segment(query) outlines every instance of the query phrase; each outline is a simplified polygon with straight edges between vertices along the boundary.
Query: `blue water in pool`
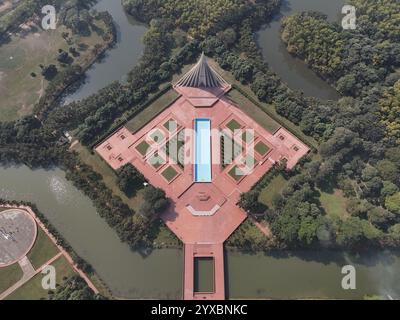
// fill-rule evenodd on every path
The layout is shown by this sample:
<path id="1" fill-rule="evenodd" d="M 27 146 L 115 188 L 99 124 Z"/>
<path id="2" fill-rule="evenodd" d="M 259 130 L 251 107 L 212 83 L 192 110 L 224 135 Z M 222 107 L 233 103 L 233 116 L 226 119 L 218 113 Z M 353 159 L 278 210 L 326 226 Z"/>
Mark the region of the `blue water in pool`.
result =
<path id="1" fill-rule="evenodd" d="M 211 177 L 211 123 L 209 119 L 195 119 L 195 162 L 194 166 L 195 174 L 195 182 L 211 182 L 212 178 Z"/>

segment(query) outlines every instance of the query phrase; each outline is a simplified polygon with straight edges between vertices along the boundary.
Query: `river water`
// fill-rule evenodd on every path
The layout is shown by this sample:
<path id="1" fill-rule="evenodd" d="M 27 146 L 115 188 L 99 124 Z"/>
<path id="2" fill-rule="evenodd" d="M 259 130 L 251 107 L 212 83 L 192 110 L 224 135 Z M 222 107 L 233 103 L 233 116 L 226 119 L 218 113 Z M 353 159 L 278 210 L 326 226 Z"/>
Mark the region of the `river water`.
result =
<path id="1" fill-rule="evenodd" d="M 114 81 L 124 81 L 128 71 L 132 69 L 138 61 L 143 51 L 144 47 L 142 39 L 147 29 L 145 25 L 139 23 L 125 13 L 119 0 L 101 0 L 93 7 L 98 11 L 108 11 L 113 17 L 116 24 L 117 32 L 117 42 L 115 47 L 108 51 L 101 60 L 93 65 L 86 73 L 85 83 L 81 86 L 72 94 L 63 99 L 65 104 L 85 98 L 105 87 L 110 83 Z"/>
<path id="2" fill-rule="evenodd" d="M 156 250 L 146 258 L 130 250 L 127 245 L 121 243 L 114 232 L 97 213 L 89 198 L 81 194 L 65 177 L 64 172 L 58 169 L 50 170 L 32 170 L 24 166 L 0 168 L 0 198 L 30 201 L 36 203 L 39 209 L 60 232 L 82 258 L 90 263 L 116 296 L 127 298 L 181 298 L 183 257 L 180 250 Z M 284 252 L 268 254 L 227 253 L 226 262 L 228 293 L 231 298 L 361 298 L 367 294 L 389 294 L 395 297 L 400 297 L 400 259 L 399 254 L 387 252 L 370 252 L 359 257 L 341 252 Z M 341 267 L 351 263 L 357 268 L 357 291 L 345 291 L 341 289 Z"/>
<path id="3" fill-rule="evenodd" d="M 49 170 L 33 170 L 23 167 L 0 167 L 0 198 L 31 201 L 35 203 L 39 209 L 59 231 L 79 255 L 90 263 L 116 296 L 126 298 L 180 298 L 182 294 L 182 273 L 183 257 L 181 250 L 155 250 L 147 258 L 131 251 L 128 246 L 120 242 L 116 234 L 97 213 L 90 200 L 65 179 L 65 173 L 59 169 Z M 264 254 L 226 253 L 227 290 L 230 298 L 361 298 L 367 294 L 380 294 L 385 296 L 400 297 L 400 252 L 369 252 L 359 257 L 343 252 L 322 251 L 314 252 L 295 251 Z M 110 11 L 119 26 L 119 43 L 117 48 L 112 50 L 101 63 L 96 63 L 90 71 L 88 80 L 84 86 L 68 99 L 79 99 L 103 87 L 113 80 L 121 79 L 138 60 L 142 51 L 140 38 L 145 31 L 144 27 L 131 24 L 117 0 L 101 0 L 97 6 Z M 334 98 L 334 90 L 327 86 L 301 63 L 286 53 L 278 40 L 279 22 L 276 21 L 259 33 L 259 39 L 271 68 L 293 87 L 324 98 Z M 286 4 L 284 14 L 296 10 L 312 8 L 331 12 L 330 17 L 334 19 L 340 1 L 316 0 L 294 0 Z M 348 264 L 355 265 L 357 272 L 357 290 L 346 291 L 341 288 L 341 268 Z"/>
<path id="4" fill-rule="evenodd" d="M 330 99 L 337 100 L 339 96 L 335 89 L 329 85 L 308 68 L 304 62 L 299 59 L 295 58 L 287 52 L 285 44 L 282 41 L 280 36 L 281 22 L 282 18 L 298 12 L 312 10 L 321 12 L 327 15 L 330 21 L 341 21 L 341 10 L 346 1 L 344 0 L 283 0 L 283 4 L 281 9 L 281 13 L 276 16 L 271 23 L 263 27 L 257 34 L 257 40 L 262 50 L 264 58 L 268 63 L 272 71 L 278 74 L 284 82 L 286 82 L 291 89 L 302 91 L 306 96 L 312 96 L 324 99 Z"/>

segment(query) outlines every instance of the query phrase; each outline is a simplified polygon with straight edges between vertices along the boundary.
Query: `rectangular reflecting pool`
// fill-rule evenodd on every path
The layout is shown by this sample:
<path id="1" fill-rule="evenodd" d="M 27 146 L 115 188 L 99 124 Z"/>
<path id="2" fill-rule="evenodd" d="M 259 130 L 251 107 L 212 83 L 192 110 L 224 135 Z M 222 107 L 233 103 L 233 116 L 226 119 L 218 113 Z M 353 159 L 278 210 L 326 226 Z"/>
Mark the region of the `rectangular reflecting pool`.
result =
<path id="1" fill-rule="evenodd" d="M 199 293 L 214 293 L 214 259 L 211 257 L 194 257 L 194 292 Z"/>
<path id="2" fill-rule="evenodd" d="M 211 182 L 212 178 L 211 169 L 211 121 L 208 119 L 195 119 L 195 149 L 194 178 L 195 182 Z"/>

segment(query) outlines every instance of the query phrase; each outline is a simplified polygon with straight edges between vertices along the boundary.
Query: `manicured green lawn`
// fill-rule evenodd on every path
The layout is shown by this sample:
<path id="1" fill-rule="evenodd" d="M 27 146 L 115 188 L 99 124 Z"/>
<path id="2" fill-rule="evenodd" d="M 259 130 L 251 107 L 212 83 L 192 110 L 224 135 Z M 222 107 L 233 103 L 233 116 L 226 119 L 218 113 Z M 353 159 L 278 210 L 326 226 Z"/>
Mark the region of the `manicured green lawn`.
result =
<path id="1" fill-rule="evenodd" d="M 44 231 L 38 226 L 38 234 L 36 242 L 34 246 L 30 252 L 27 256 L 36 270 L 38 268 L 56 255 L 59 251 L 57 247 L 54 244 L 48 237 Z"/>
<path id="2" fill-rule="evenodd" d="M 22 270 L 19 265 L 20 264 L 16 263 L 12 265 L 4 268 L 0 268 L 0 293 L 4 292 L 5 290 L 9 288 L 22 278 L 23 274 Z"/>
<path id="3" fill-rule="evenodd" d="M 300 128 L 285 118 L 279 115 L 275 110 L 275 106 L 259 101 L 255 94 L 252 91 L 249 85 L 244 85 L 237 81 L 231 73 L 222 69 L 213 59 L 209 59 L 210 64 L 214 68 L 223 76 L 225 80 L 240 87 L 247 94 L 257 101 L 262 106 L 260 108 L 252 103 L 249 99 L 245 97 L 236 90 L 231 90 L 228 95 L 233 101 L 237 103 L 240 108 L 267 130 L 272 133 L 275 133 L 282 125 L 293 132 L 302 140 L 307 142 L 316 148 L 318 147 L 317 141 L 312 138 L 305 135 Z M 277 120 L 272 119 L 266 112 L 273 115 Z"/>
<path id="4" fill-rule="evenodd" d="M 229 171 L 229 175 L 234 179 L 237 181 L 238 181 L 243 178 L 243 173 L 241 169 L 236 166 L 235 166 Z"/>
<path id="5" fill-rule="evenodd" d="M 319 192 L 321 193 L 320 200 L 322 206 L 325 210 L 328 215 L 335 216 L 341 218 L 345 218 L 349 215 L 346 209 L 346 198 L 345 198 L 340 190 L 334 189 L 332 193 L 329 193 L 321 191 Z"/>
<path id="6" fill-rule="evenodd" d="M 167 121 L 164 125 L 164 126 L 168 131 L 173 132 L 177 129 L 177 122 L 175 120 L 171 119 Z"/>
<path id="7" fill-rule="evenodd" d="M 139 145 L 136 146 L 136 150 L 143 156 L 145 156 L 149 150 L 150 146 L 146 141 L 142 141 Z"/>
<path id="8" fill-rule="evenodd" d="M 160 156 L 161 155 L 155 154 L 149 159 L 150 163 L 156 170 L 162 166 L 165 162 L 165 160 Z"/>
<path id="9" fill-rule="evenodd" d="M 233 119 L 227 123 L 227 126 L 230 130 L 234 132 L 236 130 L 240 129 L 241 127 L 241 125 L 234 119 Z"/>
<path id="10" fill-rule="evenodd" d="M 254 139 L 254 135 L 252 133 L 245 131 L 247 132 L 243 132 L 242 136 L 242 140 L 247 144 L 248 144 L 252 143 Z"/>
<path id="11" fill-rule="evenodd" d="M 267 145 L 260 141 L 260 142 L 257 143 L 254 148 L 256 152 L 260 154 L 262 156 L 266 155 L 270 149 Z"/>
<path id="12" fill-rule="evenodd" d="M 267 205 L 268 206 L 272 206 L 272 202 L 273 198 L 276 194 L 280 194 L 287 183 L 287 181 L 283 176 L 279 174 L 271 181 L 267 187 L 262 190 L 259 197 L 259 201 L 263 204 Z"/>
<path id="13" fill-rule="evenodd" d="M 179 95 L 175 90 L 171 89 L 144 109 L 143 111 L 138 114 L 124 126 L 133 133 L 137 131 L 141 128 L 148 122 L 151 120 L 158 114 L 168 107 Z"/>
<path id="14" fill-rule="evenodd" d="M 276 132 L 281 126 L 275 121 L 270 117 L 262 110 L 239 92 L 239 91 L 233 89 L 228 93 L 228 97 L 244 112 L 249 116 L 255 120 L 265 129 L 269 132 L 272 133 Z"/>
<path id="15" fill-rule="evenodd" d="M 163 133 L 159 130 L 158 129 L 154 131 L 150 136 L 154 142 L 158 143 L 161 142 L 164 138 L 164 137 Z"/>
<path id="16" fill-rule="evenodd" d="M 250 169 L 256 165 L 256 160 L 250 155 L 246 155 L 243 159 L 243 164 L 245 165 Z"/>
<path id="17" fill-rule="evenodd" d="M 35 104 L 39 99 L 48 85 L 48 81 L 41 75 L 41 70 L 40 65 L 47 66 L 54 63 L 61 72 L 63 69 L 57 61 L 58 50 L 61 49 L 68 52 L 69 46 L 62 36 L 62 32 L 72 32 L 65 27 L 60 25 L 56 30 L 43 31 L 42 27 L 38 27 L 37 31 L 31 32 L 22 37 L 17 35 L 13 35 L 10 42 L 1 45 L 0 56 L 0 95 L 1 99 L 0 108 L 0 121 L 6 121 L 13 120 L 31 113 Z M 76 47 L 78 43 L 85 43 L 88 47 L 87 51 L 81 52 L 80 56 L 76 58 L 74 64 L 78 64 L 82 65 L 86 64 L 92 54 L 93 46 L 104 42 L 100 36 L 93 31 L 91 37 L 74 37 L 72 46 Z M 96 21 L 97 26 L 104 29 L 104 24 Z M 35 73 L 36 76 L 32 77 L 30 73 Z"/>
<path id="18" fill-rule="evenodd" d="M 5 299 L 8 300 L 40 300 L 48 298 L 48 291 L 43 289 L 42 284 L 43 274 L 39 273 L 28 282 L 18 289 L 12 294 Z M 56 280 L 57 284 L 61 284 L 65 279 L 73 275 L 74 271 L 63 255 L 52 264 L 56 270 Z"/>
<path id="19" fill-rule="evenodd" d="M 171 181 L 177 176 L 178 172 L 171 166 L 170 166 L 162 172 L 163 177 L 169 182 Z"/>

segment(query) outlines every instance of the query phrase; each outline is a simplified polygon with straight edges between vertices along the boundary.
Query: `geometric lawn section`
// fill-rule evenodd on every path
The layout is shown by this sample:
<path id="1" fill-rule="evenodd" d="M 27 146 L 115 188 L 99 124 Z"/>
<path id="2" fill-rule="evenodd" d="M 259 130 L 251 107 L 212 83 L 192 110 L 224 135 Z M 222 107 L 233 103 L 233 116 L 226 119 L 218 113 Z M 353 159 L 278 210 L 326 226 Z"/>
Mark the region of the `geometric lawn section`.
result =
<path id="1" fill-rule="evenodd" d="M 126 132 L 126 128 L 121 128 L 127 135 L 127 142 L 122 142 L 112 136 L 97 146 L 96 151 L 110 166 L 116 170 L 126 163 L 130 163 L 138 169 L 153 186 L 163 189 L 171 202 L 169 208 L 160 216 L 166 224 L 186 246 L 206 243 L 211 244 L 223 244 L 236 228 L 246 219 L 247 214 L 237 206 L 241 193 L 249 191 L 256 182 L 279 161 L 286 158 L 288 170 L 293 168 L 300 158 L 307 154 L 310 149 L 283 128 L 273 134 L 262 127 L 241 109 L 225 97 L 215 97 L 215 102 L 211 106 L 198 108 L 193 104 L 200 99 L 191 99 L 181 96 L 165 109 L 137 131 L 133 133 Z M 246 128 L 254 130 L 257 134 L 257 138 L 253 137 L 246 138 L 247 145 L 255 144 L 253 140 L 259 141 L 255 146 L 256 152 L 259 156 L 266 156 L 261 162 L 252 156 L 247 155 L 239 157 L 240 162 L 224 168 L 220 165 L 221 141 L 220 137 L 211 137 L 211 166 L 212 178 L 211 183 L 194 183 L 194 165 L 190 164 L 180 167 L 174 162 L 168 164 L 171 159 L 165 159 L 167 163 L 157 167 L 147 161 L 146 153 L 149 146 L 154 152 L 159 148 L 161 154 L 165 155 L 165 148 L 169 126 L 168 120 L 173 119 L 178 123 L 180 128 L 193 130 L 194 120 L 200 118 L 210 120 L 210 132 L 219 131 L 224 127 L 231 131 Z M 206 208 L 219 208 L 214 215 L 195 216 L 188 209 L 194 199 L 206 199 L 210 202 Z M 153 149 L 153 143 L 147 142 L 148 146 L 142 141 L 154 128 L 165 134 L 161 146 L 157 140 L 153 142 L 158 146 Z M 194 137 L 184 136 L 184 153 L 187 159 L 194 159 Z M 196 88 L 192 95 L 189 88 L 185 88 L 186 96 L 199 97 L 203 89 Z M 227 201 L 219 202 L 211 196 L 216 192 Z M 224 269 L 220 263 L 224 257 L 218 257 L 218 270 Z M 185 258 L 185 279 L 191 279 L 186 273 L 186 263 L 193 263 Z M 257 165 L 251 170 L 246 167 L 252 162 Z M 117 154 L 122 155 L 124 162 L 118 161 Z M 185 288 L 193 286 L 193 283 L 184 283 Z M 110 151 L 106 146 L 111 144 L 112 148 Z M 211 95 L 210 91 L 206 93 L 207 97 Z M 224 298 L 220 294 L 214 297 Z M 282 139 L 276 138 L 278 133 Z M 241 175 L 242 171 L 249 175 Z M 260 143 L 260 138 L 266 143 Z M 232 137 L 236 143 L 238 139 Z"/>
<path id="2" fill-rule="evenodd" d="M 121 142 L 111 136 L 96 148 L 97 153 L 115 170 L 124 165 L 115 159 L 115 154 L 122 154 L 125 160 L 133 165 L 148 179 L 151 184 L 164 190 L 172 202 L 173 212 L 165 213 L 162 217 L 171 230 L 184 242 L 224 242 L 247 215 L 235 205 L 241 192 L 247 192 L 275 163 L 286 157 L 289 170 L 310 150 L 306 146 L 283 128 L 276 132 L 286 137 L 285 141 L 278 139 L 276 135 L 269 132 L 229 100 L 225 97 L 221 98 L 211 107 L 196 108 L 192 101 L 188 101 L 185 96 L 181 96 L 137 131 L 133 133 L 126 132 L 128 143 Z M 228 131 L 240 129 L 252 129 L 257 137 L 246 137 L 247 146 L 255 145 L 255 154 L 266 158 L 261 161 L 257 159 L 250 159 L 246 156 L 238 157 L 247 164 L 253 162 L 257 165 L 251 170 L 239 163 L 224 168 L 219 164 L 221 151 L 220 139 L 212 139 L 211 143 L 212 173 L 212 185 L 222 192 L 227 201 L 215 215 L 208 217 L 202 217 L 201 223 L 195 221 L 191 222 L 190 214 L 186 208 L 189 203 L 196 195 L 191 187 L 194 179 L 194 166 L 191 164 L 180 167 L 167 156 L 166 162 L 155 166 L 144 155 L 147 145 L 141 145 L 143 138 L 156 128 L 168 136 L 169 120 L 176 121 L 180 129 L 193 129 L 193 120 L 199 118 L 210 119 L 211 130 L 219 131 L 225 127 Z M 194 157 L 194 138 L 184 137 L 185 154 L 189 159 Z M 156 146 L 160 149 L 159 155 L 165 155 L 168 148 L 164 147 L 170 139 L 166 138 L 161 145 Z M 104 147 L 109 143 L 114 141 L 118 144 L 111 151 Z M 292 148 L 291 141 L 300 147 L 297 152 Z M 239 170 L 249 171 L 249 175 L 241 176 Z M 196 88 L 195 93 L 196 97 L 201 95 L 201 90 Z M 244 140 L 240 137 L 232 139 L 236 142 Z M 224 220 L 227 225 L 221 229 Z M 232 214 L 238 209 L 238 215 Z M 233 220 L 229 223 L 230 215 Z M 207 189 L 206 184 L 201 187 Z M 236 154 L 231 157 L 241 156 Z M 190 197 L 185 196 L 190 193 Z"/>

